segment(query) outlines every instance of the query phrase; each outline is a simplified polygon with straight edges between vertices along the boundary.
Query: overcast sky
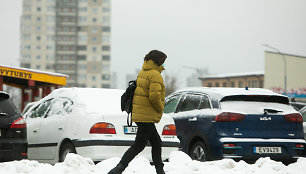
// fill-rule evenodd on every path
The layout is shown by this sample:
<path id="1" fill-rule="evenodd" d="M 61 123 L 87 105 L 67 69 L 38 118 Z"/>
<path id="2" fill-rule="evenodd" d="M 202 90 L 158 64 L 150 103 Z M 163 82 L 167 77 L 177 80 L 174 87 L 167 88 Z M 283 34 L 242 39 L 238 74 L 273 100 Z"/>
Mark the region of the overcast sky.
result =
<path id="1" fill-rule="evenodd" d="M 264 50 L 274 51 L 263 47 L 259 44 L 268 44 L 286 53 L 291 54 L 306 56 L 306 0 L 300 0 L 112 0 L 112 55 L 111 70 L 118 73 L 119 88 L 123 88 L 125 84 L 125 74 L 134 73 L 136 68 L 142 67 L 144 55 L 152 49 L 158 49 L 169 55 L 165 63 L 166 73 L 176 75 L 179 79 L 181 88 L 185 86 L 186 77 L 195 72 L 191 69 L 181 68 L 187 66 L 198 68 L 208 68 L 211 74 L 221 74 L 260 71 L 264 70 Z M 0 0 L 0 20 L 1 24 L 0 31 L 1 36 L 0 45 L 1 64 L 18 65 L 19 53 L 19 30 L 22 0 Z"/>

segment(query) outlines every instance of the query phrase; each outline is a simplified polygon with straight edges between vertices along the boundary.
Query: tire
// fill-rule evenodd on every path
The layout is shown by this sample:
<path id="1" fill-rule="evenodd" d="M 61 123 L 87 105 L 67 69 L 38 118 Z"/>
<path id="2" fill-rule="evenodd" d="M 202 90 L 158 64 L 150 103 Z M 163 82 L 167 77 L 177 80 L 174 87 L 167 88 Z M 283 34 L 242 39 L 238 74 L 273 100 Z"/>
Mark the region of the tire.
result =
<path id="1" fill-rule="evenodd" d="M 76 155 L 76 151 L 74 146 L 69 142 L 67 143 L 66 143 L 63 145 L 62 146 L 60 149 L 59 154 L 59 162 L 63 162 L 65 159 L 67 154 L 70 153 L 75 153 Z"/>
<path id="2" fill-rule="evenodd" d="M 202 141 L 197 141 L 197 142 L 193 144 L 191 149 L 189 151 L 189 155 L 193 160 L 202 161 L 200 162 L 207 161 L 209 159 L 208 156 L 208 152 L 205 145 Z"/>

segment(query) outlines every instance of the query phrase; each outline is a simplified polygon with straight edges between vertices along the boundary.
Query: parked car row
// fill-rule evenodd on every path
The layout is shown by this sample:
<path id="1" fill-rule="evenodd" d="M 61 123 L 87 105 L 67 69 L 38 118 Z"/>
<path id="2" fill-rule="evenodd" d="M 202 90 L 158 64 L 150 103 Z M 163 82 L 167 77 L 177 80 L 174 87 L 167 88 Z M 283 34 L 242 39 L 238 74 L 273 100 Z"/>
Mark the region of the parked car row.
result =
<path id="1" fill-rule="evenodd" d="M 163 142 L 162 159 L 167 159 L 172 151 L 181 150 L 190 155 L 192 159 L 202 161 L 213 160 L 225 158 L 242 159 L 256 159 L 267 156 L 277 160 L 286 160 L 295 159 L 305 155 L 305 142 L 303 130 L 303 116 L 305 121 L 306 107 L 301 109 L 300 113 L 291 106 L 287 97 L 264 89 L 246 88 L 210 88 L 200 87 L 179 90 L 166 97 L 164 114 L 160 122 L 156 126 Z M 100 161 L 115 156 L 120 157 L 134 141 L 137 129 L 136 125 L 128 127 L 126 121 L 127 114 L 120 111 L 120 98 L 124 91 L 115 89 L 65 88 L 54 90 L 50 95 L 37 102 L 30 103 L 25 109 L 23 117 L 18 112 L 6 93 L 0 91 L 0 161 L 4 154 L 11 153 L 5 156 L 16 157 L 15 159 L 29 159 L 52 164 L 63 161 L 68 153 L 76 153 L 82 156 L 90 158 L 94 161 Z M 150 147 L 148 145 L 140 155 L 151 159 Z M 17 137 L 15 141 L 11 141 L 13 137 Z M 306 126 L 304 121 L 304 130 Z"/>

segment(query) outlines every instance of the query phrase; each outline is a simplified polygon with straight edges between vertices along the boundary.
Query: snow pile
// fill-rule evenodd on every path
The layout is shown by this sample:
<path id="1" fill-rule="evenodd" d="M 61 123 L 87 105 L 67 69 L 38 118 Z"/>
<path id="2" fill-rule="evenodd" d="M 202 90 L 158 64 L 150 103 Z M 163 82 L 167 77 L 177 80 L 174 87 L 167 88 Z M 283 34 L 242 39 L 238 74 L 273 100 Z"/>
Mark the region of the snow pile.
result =
<path id="1" fill-rule="evenodd" d="M 200 162 L 191 160 L 189 156 L 182 152 L 178 151 L 170 154 L 169 162 L 165 162 L 165 170 L 167 174 L 261 174 L 265 173 L 274 174 L 304 174 L 306 170 L 306 158 L 299 158 L 297 162 L 286 166 L 279 162 L 274 161 L 267 158 L 261 158 L 254 164 L 248 164 L 243 161 L 237 162 L 231 159 L 225 159 L 217 161 L 207 162 Z M 63 163 L 58 163 L 53 166 L 52 165 L 39 163 L 35 161 L 26 160 L 0 163 L 0 174 L 73 174 L 105 174 L 119 162 L 120 158 L 116 157 L 105 160 L 95 165 L 91 159 L 82 157 L 75 154 L 69 154 Z M 123 174 L 155 174 L 155 169 L 145 157 L 136 157 L 129 165 Z"/>

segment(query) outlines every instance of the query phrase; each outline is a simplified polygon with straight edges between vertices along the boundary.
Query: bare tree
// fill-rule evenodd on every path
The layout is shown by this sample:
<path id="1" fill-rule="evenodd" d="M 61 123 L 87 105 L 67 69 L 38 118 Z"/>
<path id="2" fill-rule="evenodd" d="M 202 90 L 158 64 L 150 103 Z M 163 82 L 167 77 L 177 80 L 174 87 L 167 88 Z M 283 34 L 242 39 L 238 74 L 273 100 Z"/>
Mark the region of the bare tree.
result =
<path id="1" fill-rule="evenodd" d="M 172 74 L 171 75 L 167 74 L 165 74 L 165 95 L 167 96 L 177 90 L 178 86 L 177 82 L 178 82 L 176 77 Z"/>

